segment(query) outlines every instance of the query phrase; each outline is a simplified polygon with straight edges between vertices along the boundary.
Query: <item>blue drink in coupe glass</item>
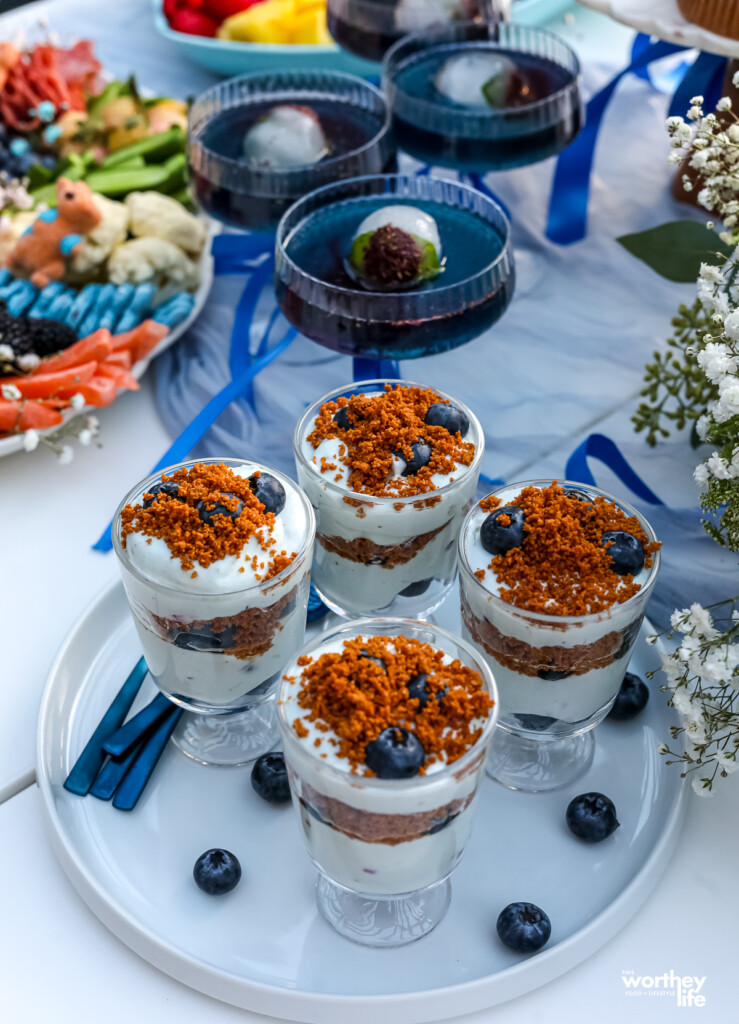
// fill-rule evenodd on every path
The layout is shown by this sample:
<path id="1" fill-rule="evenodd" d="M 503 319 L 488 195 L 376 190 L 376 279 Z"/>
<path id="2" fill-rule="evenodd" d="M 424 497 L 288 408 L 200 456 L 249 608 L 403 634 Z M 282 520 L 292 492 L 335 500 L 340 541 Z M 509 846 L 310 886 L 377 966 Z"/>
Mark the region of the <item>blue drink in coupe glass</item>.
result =
<path id="1" fill-rule="evenodd" d="M 189 159 L 195 199 L 210 216 L 233 226 L 254 231 L 273 231 L 281 217 L 296 199 L 321 185 L 360 174 L 394 171 L 397 162 L 388 109 L 380 91 L 354 76 L 332 72 L 302 71 L 245 75 L 209 89 L 192 105 L 189 128 Z"/>
<path id="2" fill-rule="evenodd" d="M 495 0 L 417 0 L 327 0 L 327 24 L 330 34 L 343 49 L 368 60 L 381 61 L 392 45 L 405 35 L 434 24 L 457 20 L 463 21 L 478 17 L 488 6 L 497 7 Z"/>
<path id="3" fill-rule="evenodd" d="M 385 90 L 391 107 L 398 146 L 419 160 L 464 171 L 481 172 L 530 164 L 562 151 L 576 137 L 581 125 L 578 60 L 570 48 L 553 34 L 526 26 L 503 23 L 496 25 L 468 22 L 437 27 L 405 37 L 387 55 L 384 68 Z"/>
<path id="4" fill-rule="evenodd" d="M 500 317 L 513 297 L 514 275 L 508 222 L 497 204 L 472 188 L 446 180 L 408 176 L 378 176 L 343 182 L 314 192 L 292 207 L 278 228 L 275 285 L 279 305 L 287 319 L 305 336 L 340 353 L 377 358 L 412 358 L 445 351 L 478 337 Z"/>

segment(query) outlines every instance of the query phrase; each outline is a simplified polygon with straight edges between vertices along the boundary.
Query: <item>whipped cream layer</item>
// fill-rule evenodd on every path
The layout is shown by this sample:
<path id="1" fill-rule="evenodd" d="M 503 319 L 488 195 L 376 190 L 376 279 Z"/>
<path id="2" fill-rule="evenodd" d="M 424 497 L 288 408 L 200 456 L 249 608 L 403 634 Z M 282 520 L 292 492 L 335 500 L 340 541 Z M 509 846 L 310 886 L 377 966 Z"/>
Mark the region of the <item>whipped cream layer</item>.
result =
<path id="1" fill-rule="evenodd" d="M 263 576 L 272 552 L 300 553 L 312 528 L 309 512 L 296 485 L 286 477 L 256 463 L 248 463 L 229 469 L 237 476 L 247 478 L 258 472 L 275 476 L 285 488 L 285 506 L 275 518 L 269 536 L 268 550 L 254 535 L 250 537 L 237 555 L 227 555 L 205 566 L 195 563 L 196 575 L 193 579 L 192 570 L 184 569 L 178 557 L 173 555 L 165 540 L 138 532 L 129 533 L 126 539 L 126 554 L 132 566 L 154 584 L 177 593 L 157 592 L 156 614 L 166 618 L 180 618 L 183 622 L 235 615 L 248 606 L 269 606 L 282 595 L 286 582 L 273 584 L 256 576 Z M 245 591 L 251 592 L 245 602 Z"/>

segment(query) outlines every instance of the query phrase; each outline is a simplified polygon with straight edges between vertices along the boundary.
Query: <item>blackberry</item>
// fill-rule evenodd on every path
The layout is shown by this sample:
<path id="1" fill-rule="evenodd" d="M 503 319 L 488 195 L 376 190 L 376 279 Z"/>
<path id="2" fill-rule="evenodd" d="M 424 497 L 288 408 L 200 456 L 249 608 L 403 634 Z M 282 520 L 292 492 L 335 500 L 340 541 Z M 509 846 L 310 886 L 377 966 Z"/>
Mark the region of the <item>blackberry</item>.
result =
<path id="1" fill-rule="evenodd" d="M 8 313 L 5 302 L 0 299 L 0 344 L 10 346 L 16 354 L 20 355 L 31 351 L 27 336 L 27 330 L 25 324 L 25 318 L 17 318 Z"/>
<path id="2" fill-rule="evenodd" d="M 62 322 L 51 319 L 42 318 L 36 319 L 30 318 L 26 322 L 31 351 L 35 352 L 40 357 L 45 357 L 68 348 L 77 341 L 77 335 L 73 328 Z"/>

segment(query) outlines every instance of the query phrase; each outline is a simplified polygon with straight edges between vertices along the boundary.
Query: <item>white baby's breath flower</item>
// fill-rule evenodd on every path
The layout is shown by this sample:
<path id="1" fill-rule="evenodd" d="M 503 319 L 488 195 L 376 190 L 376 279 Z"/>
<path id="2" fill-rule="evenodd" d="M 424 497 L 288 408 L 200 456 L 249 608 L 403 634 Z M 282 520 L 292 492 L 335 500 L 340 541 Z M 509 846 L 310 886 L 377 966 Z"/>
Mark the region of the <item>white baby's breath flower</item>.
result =
<path id="1" fill-rule="evenodd" d="M 78 435 L 78 440 L 81 445 L 86 446 L 90 444 L 94 436 L 92 431 L 88 429 L 82 429 Z"/>
<path id="2" fill-rule="evenodd" d="M 10 345 L 4 344 L 0 344 L 0 358 L 9 361 L 14 358 L 14 351 Z"/>
<path id="3" fill-rule="evenodd" d="M 12 401 L 20 400 L 22 396 L 20 391 L 16 385 L 12 384 L 4 384 L 0 386 L 0 393 L 5 400 Z"/>
<path id="4" fill-rule="evenodd" d="M 694 717 L 687 717 L 685 724 L 685 733 L 694 745 L 700 745 L 704 743 L 706 739 L 705 725 L 702 716 L 697 715 Z"/>
<path id="5" fill-rule="evenodd" d="M 646 638 L 646 643 L 650 645 L 655 645 L 658 639 L 657 635 L 653 634 L 649 634 Z"/>
<path id="6" fill-rule="evenodd" d="M 36 449 L 39 443 L 40 437 L 38 431 L 30 429 L 24 432 L 22 436 L 23 440 L 23 446 L 26 451 L 32 451 Z"/>
<path id="7" fill-rule="evenodd" d="M 86 402 L 84 396 L 80 393 L 76 393 L 70 398 L 70 403 L 71 407 L 75 410 L 79 410 L 85 407 Z"/>
<path id="8" fill-rule="evenodd" d="M 724 330 L 731 340 L 735 341 L 739 341 L 739 310 L 734 310 L 726 316 L 724 320 Z"/>
<path id="9" fill-rule="evenodd" d="M 705 263 L 701 263 L 700 268 L 699 277 L 712 283 L 721 284 L 724 282 L 724 277 L 721 268 Z"/>
<path id="10" fill-rule="evenodd" d="M 716 111 L 727 111 L 731 110 L 732 105 L 730 97 L 722 97 L 718 102 L 716 106 Z"/>
<path id="11" fill-rule="evenodd" d="M 698 795 L 704 797 L 711 797 L 713 794 L 713 790 L 704 780 L 697 777 L 692 778 L 692 787 L 694 792 Z"/>
<path id="12" fill-rule="evenodd" d="M 696 421 L 696 432 L 701 441 L 705 441 L 707 440 L 710 424 L 710 418 L 708 414 L 704 412 Z"/>
<path id="13" fill-rule="evenodd" d="M 75 453 L 70 445 L 63 445 L 57 454 L 57 459 L 60 464 L 63 465 L 69 464 L 73 459 Z"/>
<path id="14" fill-rule="evenodd" d="M 731 478 L 728 462 L 724 459 L 715 451 L 706 461 L 707 467 L 713 477 L 720 480 L 727 480 Z"/>
<path id="15" fill-rule="evenodd" d="M 667 745 L 663 742 L 658 744 L 657 749 L 658 753 L 663 755 L 669 753 L 669 749 Z"/>
<path id="16" fill-rule="evenodd" d="M 693 475 L 694 480 L 697 485 L 702 488 L 706 486 L 710 478 L 709 471 L 705 463 L 700 463 L 695 469 Z"/>
<path id="17" fill-rule="evenodd" d="M 691 697 L 687 689 L 683 686 L 676 689 L 671 698 L 673 705 L 680 715 L 687 716 L 691 713 L 692 709 Z"/>
<path id="18" fill-rule="evenodd" d="M 668 156 L 668 164 L 675 166 L 681 164 L 684 158 L 682 152 L 676 149 L 671 151 Z M 692 165 L 692 159 L 691 162 Z"/>
<path id="19" fill-rule="evenodd" d="M 18 358 L 18 364 L 22 370 L 30 371 L 38 367 L 41 361 L 39 356 L 34 353 L 26 353 Z"/>
<path id="20" fill-rule="evenodd" d="M 737 758 L 736 751 L 721 749 L 717 751 L 716 760 L 724 771 L 728 774 L 732 774 L 739 769 L 739 758 Z"/>

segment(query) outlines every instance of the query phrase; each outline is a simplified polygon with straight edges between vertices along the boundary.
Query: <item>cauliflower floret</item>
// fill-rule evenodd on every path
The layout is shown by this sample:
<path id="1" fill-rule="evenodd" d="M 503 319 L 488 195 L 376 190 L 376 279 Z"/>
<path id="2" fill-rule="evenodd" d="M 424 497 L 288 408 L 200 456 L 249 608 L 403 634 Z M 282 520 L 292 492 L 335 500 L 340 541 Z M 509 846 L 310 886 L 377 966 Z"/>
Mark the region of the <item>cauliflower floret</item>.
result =
<path id="1" fill-rule="evenodd" d="M 180 248 L 168 241 L 153 237 L 133 239 L 118 246 L 108 260 L 108 277 L 110 282 L 118 285 L 126 283 L 139 284 L 150 282 L 155 284 L 161 289 L 167 289 L 161 294 L 169 294 L 185 290 L 194 291 L 199 284 L 199 274 L 197 265 Z"/>
<path id="2" fill-rule="evenodd" d="M 93 200 L 102 214 L 101 222 L 84 237 L 71 262 L 68 273 L 68 280 L 76 282 L 96 276 L 114 249 L 127 238 L 129 225 L 129 211 L 124 203 L 111 200 L 94 192 Z"/>
<path id="3" fill-rule="evenodd" d="M 206 231 L 203 222 L 189 212 L 176 200 L 166 195 L 155 192 L 133 192 L 127 196 L 125 202 L 130 212 L 131 230 L 132 234 L 139 237 L 151 237 L 165 240 L 179 247 L 185 251 L 196 255 L 201 252 L 205 243 Z"/>

